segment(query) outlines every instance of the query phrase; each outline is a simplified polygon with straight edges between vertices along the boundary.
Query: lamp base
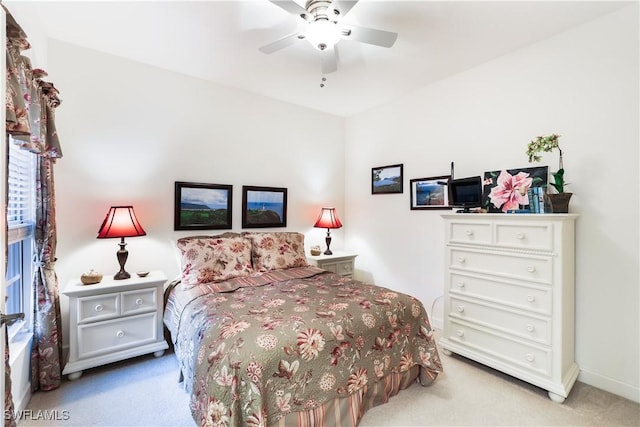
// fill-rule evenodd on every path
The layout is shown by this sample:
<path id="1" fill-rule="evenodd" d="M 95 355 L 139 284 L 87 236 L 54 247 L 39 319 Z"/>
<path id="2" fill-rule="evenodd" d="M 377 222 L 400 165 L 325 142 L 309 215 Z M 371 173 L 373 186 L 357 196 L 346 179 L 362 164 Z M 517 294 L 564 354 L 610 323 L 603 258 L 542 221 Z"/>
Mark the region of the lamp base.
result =
<path id="1" fill-rule="evenodd" d="M 119 244 L 120 248 L 117 252 L 117 257 L 120 267 L 119 272 L 114 275 L 114 280 L 120 280 L 127 279 L 131 277 L 129 273 L 125 271 L 124 267 L 128 257 L 128 252 L 125 248 L 126 244 L 123 237 Z"/>
<path id="2" fill-rule="evenodd" d="M 127 272 L 123 270 L 120 271 L 113 276 L 114 280 L 118 280 L 127 279 L 131 277 L 131 275 Z"/>
<path id="3" fill-rule="evenodd" d="M 327 247 L 327 248 L 324 252 L 325 255 L 331 255 L 333 254 L 331 250 L 330 249 L 330 244 L 332 239 L 330 235 L 330 231 L 331 230 L 327 229 L 327 237 L 326 235 L 325 240 Z"/>

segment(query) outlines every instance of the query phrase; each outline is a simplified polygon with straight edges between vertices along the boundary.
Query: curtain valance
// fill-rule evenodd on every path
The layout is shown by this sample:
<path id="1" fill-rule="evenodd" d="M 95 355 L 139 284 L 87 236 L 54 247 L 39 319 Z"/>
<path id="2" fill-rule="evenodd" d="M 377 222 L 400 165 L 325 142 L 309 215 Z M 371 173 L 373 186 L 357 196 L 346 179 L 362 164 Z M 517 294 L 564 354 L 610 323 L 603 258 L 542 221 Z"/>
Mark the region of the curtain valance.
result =
<path id="1" fill-rule="evenodd" d="M 43 69 L 32 69 L 30 59 L 21 53 L 31 47 L 23 30 L 3 4 L 6 15 L 6 32 L 7 36 L 6 47 L 6 132 L 12 136 L 23 148 L 49 158 L 54 159 L 63 157 L 55 124 L 55 110 L 60 104 L 59 92 L 52 83 L 42 80 L 48 75 Z"/>

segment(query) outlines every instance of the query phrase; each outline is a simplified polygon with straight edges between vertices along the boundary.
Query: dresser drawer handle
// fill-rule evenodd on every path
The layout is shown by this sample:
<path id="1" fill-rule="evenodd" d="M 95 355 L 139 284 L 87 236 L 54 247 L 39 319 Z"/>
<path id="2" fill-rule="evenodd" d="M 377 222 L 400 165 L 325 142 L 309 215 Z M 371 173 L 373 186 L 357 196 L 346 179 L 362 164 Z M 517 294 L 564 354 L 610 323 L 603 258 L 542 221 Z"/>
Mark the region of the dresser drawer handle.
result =
<path id="1" fill-rule="evenodd" d="M 527 298 L 527 301 L 531 303 L 535 302 L 535 296 L 531 295 L 527 295 L 526 300 Z"/>
<path id="2" fill-rule="evenodd" d="M 525 234 L 521 232 L 520 232 L 516 234 L 516 238 L 520 240 L 523 240 L 525 238 Z"/>
<path id="3" fill-rule="evenodd" d="M 117 330 L 116 336 L 119 338 L 121 338 L 125 336 L 125 332 L 121 330 L 119 330 L 118 332 Z"/>
<path id="4" fill-rule="evenodd" d="M 350 271 L 351 269 L 351 265 L 347 264 L 343 264 L 342 268 L 343 268 L 344 271 Z"/>
<path id="5" fill-rule="evenodd" d="M 532 324 L 527 324 L 526 326 L 526 330 L 531 333 L 535 331 L 535 326 Z"/>
<path id="6" fill-rule="evenodd" d="M 527 355 L 526 353 L 526 360 L 529 362 L 534 362 L 535 360 L 535 356 L 532 354 L 528 353 Z"/>
<path id="7" fill-rule="evenodd" d="M 465 309 L 464 306 L 460 305 L 459 304 L 456 308 L 456 309 L 459 313 L 463 313 Z"/>
<path id="8" fill-rule="evenodd" d="M 462 330 L 457 330 L 456 333 L 459 337 L 463 337 L 464 335 L 464 331 Z"/>
<path id="9" fill-rule="evenodd" d="M 458 257 L 458 261 L 460 264 L 464 264 L 466 261 L 467 260 L 463 257 Z"/>
<path id="10" fill-rule="evenodd" d="M 104 306 L 101 304 L 97 304 L 99 305 L 96 305 L 94 309 L 96 312 L 100 312 L 104 310 Z"/>
<path id="11" fill-rule="evenodd" d="M 143 305 L 144 301 L 142 298 L 137 298 L 135 302 L 135 304 L 139 306 L 142 305 Z"/>
<path id="12" fill-rule="evenodd" d="M 465 234 L 469 237 L 472 237 L 474 233 L 472 230 L 466 230 Z"/>
<path id="13" fill-rule="evenodd" d="M 528 266 L 527 269 L 528 272 L 531 273 L 535 272 L 536 270 L 535 266 Z"/>
<path id="14" fill-rule="evenodd" d="M 457 282 L 457 286 L 460 288 L 464 288 L 465 287 L 465 283 L 461 281 L 459 282 Z"/>

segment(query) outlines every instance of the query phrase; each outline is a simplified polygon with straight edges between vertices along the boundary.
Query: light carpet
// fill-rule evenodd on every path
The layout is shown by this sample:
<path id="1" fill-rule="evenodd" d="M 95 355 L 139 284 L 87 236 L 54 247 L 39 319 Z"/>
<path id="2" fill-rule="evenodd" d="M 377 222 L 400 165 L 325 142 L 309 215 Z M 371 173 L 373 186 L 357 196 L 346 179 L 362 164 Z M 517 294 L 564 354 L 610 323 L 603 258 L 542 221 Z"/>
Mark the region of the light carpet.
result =
<path id="1" fill-rule="evenodd" d="M 564 404 L 557 404 L 548 399 L 546 391 L 461 357 L 442 355 L 444 371 L 432 386 L 424 387 L 415 384 L 391 399 L 389 403 L 370 409 L 360 423 L 360 427 L 383 426 L 634 426 L 640 426 L 640 405 L 631 401 L 582 383 L 577 383 Z M 76 381 L 65 381 L 58 390 L 35 393 L 17 426 L 195 426 L 188 407 L 189 397 L 178 382 L 177 363 L 173 352 L 168 352 L 159 359 L 149 355 L 88 370 Z"/>

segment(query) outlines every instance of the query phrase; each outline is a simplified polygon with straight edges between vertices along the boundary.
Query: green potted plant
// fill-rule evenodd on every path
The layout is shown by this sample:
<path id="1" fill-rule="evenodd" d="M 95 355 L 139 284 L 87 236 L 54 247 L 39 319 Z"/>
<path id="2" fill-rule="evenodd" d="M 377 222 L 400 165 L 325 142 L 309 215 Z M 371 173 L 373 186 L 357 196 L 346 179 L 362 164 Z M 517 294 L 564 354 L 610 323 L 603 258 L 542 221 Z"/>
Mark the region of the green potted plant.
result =
<path id="1" fill-rule="evenodd" d="M 557 172 L 551 174 L 553 178 L 551 185 L 558 193 L 548 193 L 549 200 L 552 207 L 552 211 L 556 213 L 567 213 L 569 203 L 572 193 L 570 192 L 565 192 L 565 187 L 566 183 L 564 178 L 563 153 L 558 142 L 560 135 L 555 134 L 540 136 L 529 142 L 526 152 L 528 156 L 529 162 L 538 162 L 542 159 L 540 153 L 545 152 L 550 152 L 554 149 L 557 149 L 559 153 L 559 167 Z"/>

